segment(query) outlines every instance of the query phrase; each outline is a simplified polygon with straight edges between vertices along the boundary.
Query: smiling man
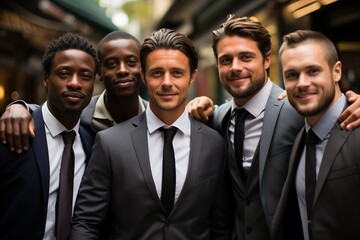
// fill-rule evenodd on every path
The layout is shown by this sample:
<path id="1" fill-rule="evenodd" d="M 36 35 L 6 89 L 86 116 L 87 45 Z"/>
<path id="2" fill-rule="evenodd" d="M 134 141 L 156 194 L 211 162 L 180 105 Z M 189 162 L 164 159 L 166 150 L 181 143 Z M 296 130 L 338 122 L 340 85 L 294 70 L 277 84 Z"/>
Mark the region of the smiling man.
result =
<path id="1" fill-rule="evenodd" d="M 227 201 L 228 187 L 224 182 L 223 172 L 224 166 L 224 145 L 222 137 L 216 131 L 197 121 L 190 118 L 186 110 L 186 104 L 189 88 L 196 78 L 198 57 L 192 42 L 184 35 L 168 29 L 160 29 L 144 40 L 140 53 L 144 82 L 148 89 L 149 105 L 145 112 L 123 123 L 98 133 L 88 168 L 84 177 L 75 209 L 71 239 L 77 240 L 86 239 L 97 239 L 101 230 L 105 227 L 109 239 L 131 240 L 135 239 L 158 240 L 168 239 L 175 240 L 191 239 L 196 240 L 219 239 L 230 239 L 232 228 L 229 206 Z M 172 132 L 173 140 L 167 140 L 167 132 Z"/>
<path id="2" fill-rule="evenodd" d="M 69 238 L 72 209 L 85 168 L 86 161 L 93 142 L 93 136 L 79 122 L 81 113 L 91 100 L 95 78 L 99 65 L 95 50 L 88 41 L 74 34 L 67 34 L 50 43 L 45 53 L 42 61 L 44 72 L 44 85 L 47 92 L 47 101 L 33 113 L 36 135 L 31 142 L 29 150 L 21 154 L 17 154 L 9 151 L 6 145 L 0 144 L 0 189 L 1 193 L 0 202 L 0 239 L 52 239 L 65 240 Z M 65 170 L 64 163 L 66 162 L 62 157 L 66 142 L 61 135 L 72 132 L 74 138 L 73 147 L 73 162 L 69 164 L 74 169 L 68 171 L 68 175 L 64 176 Z M 68 198 L 62 198 L 62 193 L 64 188 Z M 62 182 L 69 182 L 68 186 Z M 66 204 L 67 208 L 63 208 Z"/>
<path id="3" fill-rule="evenodd" d="M 339 84 L 342 72 L 336 49 L 333 43 L 325 36 L 318 32 L 307 30 L 298 30 L 284 36 L 284 40 L 279 52 L 287 94 L 290 102 L 299 113 L 305 117 L 305 126 L 299 133 L 296 139 L 290 156 L 289 171 L 277 212 L 274 218 L 273 226 L 274 236 L 280 233 L 279 229 L 282 228 L 283 237 L 274 239 L 328 240 L 347 239 L 360 239 L 360 232 L 359 223 L 360 209 L 358 205 L 360 201 L 360 150 L 359 146 L 360 138 L 360 128 L 350 131 L 345 131 L 341 129 L 337 119 L 347 106 L 346 97 L 341 93 Z M 310 141 L 312 135 L 314 140 Z"/>

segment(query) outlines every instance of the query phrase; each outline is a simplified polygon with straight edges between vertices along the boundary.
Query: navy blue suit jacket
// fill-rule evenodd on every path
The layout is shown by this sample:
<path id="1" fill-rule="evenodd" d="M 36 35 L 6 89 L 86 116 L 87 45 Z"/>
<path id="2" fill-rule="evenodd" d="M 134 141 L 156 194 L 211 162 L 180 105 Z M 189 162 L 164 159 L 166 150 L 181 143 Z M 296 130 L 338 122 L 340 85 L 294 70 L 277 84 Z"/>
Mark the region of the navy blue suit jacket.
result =
<path id="1" fill-rule="evenodd" d="M 24 152 L 20 155 L 9 151 L 7 145 L 0 144 L 0 239 L 15 240 L 23 239 L 32 240 L 41 240 L 43 237 L 46 221 L 48 197 L 49 193 L 49 162 L 44 123 L 41 108 L 38 108 L 33 114 L 35 125 L 36 136 L 32 141 L 29 150 Z M 85 129 L 81 125 L 79 131 L 84 149 L 88 157 L 93 143 L 93 136 Z"/>

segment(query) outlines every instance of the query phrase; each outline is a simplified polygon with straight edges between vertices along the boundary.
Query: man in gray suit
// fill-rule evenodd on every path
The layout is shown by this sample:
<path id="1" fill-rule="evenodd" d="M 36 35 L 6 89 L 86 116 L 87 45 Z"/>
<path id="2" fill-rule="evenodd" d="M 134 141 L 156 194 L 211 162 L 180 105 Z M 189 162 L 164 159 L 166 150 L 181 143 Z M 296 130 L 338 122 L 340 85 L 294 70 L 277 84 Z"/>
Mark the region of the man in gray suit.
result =
<path id="1" fill-rule="evenodd" d="M 231 14 L 218 30 L 213 31 L 213 47 L 220 79 L 223 86 L 232 96 L 232 100 L 219 106 L 209 120 L 210 126 L 221 132 L 226 137 L 226 144 L 227 158 L 232 181 L 232 186 L 235 199 L 235 231 L 236 239 L 254 239 L 263 240 L 270 239 L 270 230 L 272 222 L 287 174 L 290 152 L 296 136 L 299 131 L 303 126 L 304 122 L 303 118 L 292 108 L 287 99 L 280 100 L 276 99 L 284 91 L 269 79 L 269 71 L 271 60 L 271 46 L 270 33 L 258 22 L 245 17 L 240 18 Z M 245 133 L 242 150 L 244 154 L 240 159 L 236 159 L 236 153 L 234 137 L 239 135 L 236 131 L 236 115 L 237 109 L 244 109 L 248 112 L 244 121 Z M 199 98 L 189 103 L 193 116 L 201 119 L 207 104 L 204 98 Z"/>
<path id="2" fill-rule="evenodd" d="M 225 211 L 229 205 L 225 199 L 229 192 L 223 181 L 224 159 L 224 141 L 220 134 L 188 116 L 186 109 L 186 100 L 189 88 L 196 78 L 198 57 L 193 44 L 187 37 L 172 30 L 160 29 L 144 40 L 140 53 L 144 82 L 148 89 L 149 105 L 145 112 L 121 124 L 98 133 L 95 142 L 91 158 L 82 183 L 74 212 L 73 226 L 70 239 L 97 239 L 101 230 L 105 227 L 109 239 L 179 240 L 188 239 L 230 239 L 232 230 L 230 211 Z M 173 140 L 176 178 L 171 199 L 171 208 L 166 204 L 162 196 L 166 194 L 164 176 L 171 171 L 162 168 L 168 159 L 163 157 L 163 127 L 177 129 Z"/>
<path id="3" fill-rule="evenodd" d="M 274 239 L 279 239 L 279 229 L 283 227 L 283 239 L 312 239 L 317 240 L 360 239 L 359 217 L 360 213 L 359 203 L 360 199 L 360 129 L 356 129 L 350 132 L 341 129 L 337 120 L 339 116 L 347 106 L 345 96 L 340 92 L 339 82 L 341 78 L 341 63 L 338 58 L 335 46 L 329 39 L 319 32 L 307 30 L 299 30 L 285 36 L 279 52 L 287 94 L 290 102 L 298 112 L 306 118 L 305 125 L 296 138 L 290 158 L 289 173 L 284 186 L 284 193 L 279 202 L 279 209 L 274 217 L 273 226 Z M 313 132 L 318 140 L 313 143 L 314 149 L 313 169 L 310 160 L 311 146 L 309 142 L 304 146 Z M 313 183 L 311 173 L 314 173 Z"/>

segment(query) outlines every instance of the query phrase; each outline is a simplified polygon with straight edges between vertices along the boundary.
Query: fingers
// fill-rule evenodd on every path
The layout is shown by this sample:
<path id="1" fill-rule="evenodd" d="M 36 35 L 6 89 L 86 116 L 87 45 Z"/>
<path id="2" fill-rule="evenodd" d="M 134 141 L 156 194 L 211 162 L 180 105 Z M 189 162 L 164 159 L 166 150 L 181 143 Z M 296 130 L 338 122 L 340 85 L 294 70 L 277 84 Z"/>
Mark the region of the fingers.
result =
<path id="1" fill-rule="evenodd" d="M 341 128 L 348 130 L 351 130 L 360 126 L 360 95 L 358 95 L 351 91 L 347 91 L 349 92 L 346 92 L 346 97 L 349 103 L 351 104 L 339 117 L 340 124 Z"/>
<path id="2" fill-rule="evenodd" d="M 287 93 L 288 92 L 284 91 L 278 96 L 278 100 L 282 100 L 287 97 Z"/>
<path id="3" fill-rule="evenodd" d="M 187 106 L 189 114 L 194 118 L 198 120 L 203 122 L 207 122 L 209 118 L 213 113 L 214 109 L 212 100 L 210 98 L 206 97 L 202 96 L 204 97 L 198 97 L 189 102 Z"/>
<path id="4" fill-rule="evenodd" d="M 32 121 L 32 117 L 25 107 L 19 104 L 14 104 L 7 107 L 5 113 L 1 116 L 0 121 L 0 129 L 1 141 L 7 144 L 10 150 L 11 151 L 15 151 L 20 154 L 23 150 L 27 150 L 29 147 L 29 134 L 30 130 L 29 125 L 30 121 Z M 34 136 L 34 130 L 32 129 L 32 133 Z M 32 123 L 32 128 L 34 128 L 34 126 Z"/>

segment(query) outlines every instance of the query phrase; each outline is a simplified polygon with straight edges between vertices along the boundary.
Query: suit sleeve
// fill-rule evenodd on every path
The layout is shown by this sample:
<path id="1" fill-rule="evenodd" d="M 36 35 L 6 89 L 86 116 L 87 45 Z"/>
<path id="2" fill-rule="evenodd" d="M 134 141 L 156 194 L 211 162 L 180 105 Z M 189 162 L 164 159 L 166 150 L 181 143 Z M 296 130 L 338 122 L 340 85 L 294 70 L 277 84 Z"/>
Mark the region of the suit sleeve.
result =
<path id="1" fill-rule="evenodd" d="M 111 171 L 110 162 L 110 157 L 109 157 L 106 145 L 101 139 L 100 133 L 98 134 L 95 140 L 95 142 L 90 159 L 81 184 L 74 210 L 71 234 L 70 239 L 78 240 L 85 239 L 98 239 L 100 235 L 108 214 L 110 198 Z"/>

